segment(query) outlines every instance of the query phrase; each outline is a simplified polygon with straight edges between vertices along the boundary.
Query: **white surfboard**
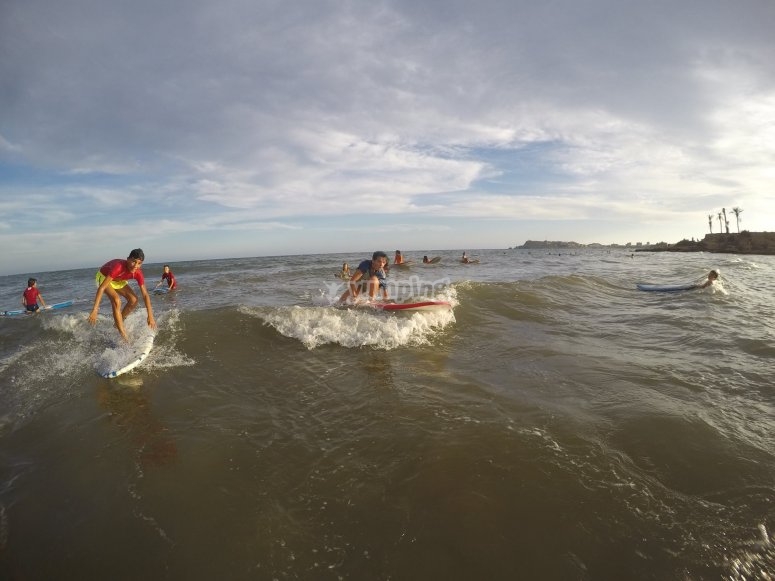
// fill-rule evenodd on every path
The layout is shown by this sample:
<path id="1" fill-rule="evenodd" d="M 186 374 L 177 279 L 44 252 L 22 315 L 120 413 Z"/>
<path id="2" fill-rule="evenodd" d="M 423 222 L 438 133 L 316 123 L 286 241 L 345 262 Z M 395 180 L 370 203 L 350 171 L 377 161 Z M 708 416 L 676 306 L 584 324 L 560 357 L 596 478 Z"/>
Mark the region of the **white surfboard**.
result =
<path id="1" fill-rule="evenodd" d="M 698 285 L 694 283 L 674 284 L 640 284 L 640 283 L 636 285 L 638 290 L 650 292 L 673 292 L 697 289 Z"/>
<path id="2" fill-rule="evenodd" d="M 130 345 L 122 345 L 114 349 L 107 349 L 102 365 L 98 365 L 97 371 L 102 377 L 109 378 L 113 378 L 119 376 L 132 370 L 145 360 L 153 346 L 155 335 L 152 333 L 147 333 Z"/>

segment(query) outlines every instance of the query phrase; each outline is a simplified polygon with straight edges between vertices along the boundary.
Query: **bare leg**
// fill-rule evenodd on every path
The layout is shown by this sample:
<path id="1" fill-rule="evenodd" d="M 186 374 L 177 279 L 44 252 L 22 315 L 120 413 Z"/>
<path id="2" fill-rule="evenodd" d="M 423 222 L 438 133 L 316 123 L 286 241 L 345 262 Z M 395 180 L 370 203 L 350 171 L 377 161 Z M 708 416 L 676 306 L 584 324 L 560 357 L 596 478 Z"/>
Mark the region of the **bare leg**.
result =
<path id="1" fill-rule="evenodd" d="M 121 302 L 120 297 L 116 290 L 109 286 L 105 290 L 105 294 L 107 294 L 110 300 L 115 325 L 122 337 L 127 341 L 129 340 L 123 322 L 123 317 L 121 309 Z"/>
<path id="2" fill-rule="evenodd" d="M 124 297 L 126 301 L 126 305 L 124 307 L 121 313 L 124 319 L 136 308 L 138 302 L 138 298 L 128 285 L 127 285 L 117 291 L 117 293 Z"/>
<path id="3" fill-rule="evenodd" d="M 373 300 L 376 296 L 379 289 L 379 280 L 376 276 L 369 279 L 368 284 L 368 290 L 369 298 Z"/>

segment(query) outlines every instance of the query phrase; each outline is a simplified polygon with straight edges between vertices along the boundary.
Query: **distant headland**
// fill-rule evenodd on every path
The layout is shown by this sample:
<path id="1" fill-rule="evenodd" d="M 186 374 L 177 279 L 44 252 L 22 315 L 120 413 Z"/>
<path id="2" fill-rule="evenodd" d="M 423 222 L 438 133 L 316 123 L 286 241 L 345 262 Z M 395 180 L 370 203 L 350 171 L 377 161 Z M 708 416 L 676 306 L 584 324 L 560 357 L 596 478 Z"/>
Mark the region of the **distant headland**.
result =
<path id="1" fill-rule="evenodd" d="M 575 242 L 549 241 L 536 241 L 528 240 L 521 246 L 514 247 L 522 249 L 544 250 L 596 248 L 617 248 L 632 252 L 702 252 L 748 254 L 775 255 L 775 233 L 742 231 L 738 233 L 730 233 L 706 234 L 703 240 L 689 240 L 685 239 L 673 244 L 662 242 L 655 244 L 629 243 L 622 245 L 618 244 L 606 245 L 594 243 L 590 244 L 583 244 Z"/>

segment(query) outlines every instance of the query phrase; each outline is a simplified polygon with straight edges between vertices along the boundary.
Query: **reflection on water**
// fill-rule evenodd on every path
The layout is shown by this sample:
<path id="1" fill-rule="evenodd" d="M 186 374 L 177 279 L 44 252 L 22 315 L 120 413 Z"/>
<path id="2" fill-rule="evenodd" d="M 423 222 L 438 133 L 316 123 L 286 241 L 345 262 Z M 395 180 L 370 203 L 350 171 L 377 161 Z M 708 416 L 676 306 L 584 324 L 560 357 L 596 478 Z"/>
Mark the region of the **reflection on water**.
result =
<path id="1" fill-rule="evenodd" d="M 143 468 L 169 465 L 177 459 L 177 446 L 168 429 L 152 413 L 149 394 L 145 393 L 141 378 L 120 379 L 102 383 L 98 386 L 97 399 L 100 407 L 109 412 L 112 423 L 128 436 L 137 459 Z"/>

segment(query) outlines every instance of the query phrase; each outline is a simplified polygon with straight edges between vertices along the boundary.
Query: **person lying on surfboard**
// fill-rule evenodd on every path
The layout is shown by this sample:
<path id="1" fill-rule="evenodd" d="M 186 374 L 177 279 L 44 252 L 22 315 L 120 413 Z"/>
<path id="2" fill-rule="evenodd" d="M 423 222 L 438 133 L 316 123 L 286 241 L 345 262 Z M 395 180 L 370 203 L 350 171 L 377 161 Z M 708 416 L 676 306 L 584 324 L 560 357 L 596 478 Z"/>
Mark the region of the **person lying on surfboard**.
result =
<path id="1" fill-rule="evenodd" d="M 699 284 L 695 286 L 695 288 L 702 289 L 707 287 L 711 285 L 719 278 L 719 273 L 715 270 L 711 270 L 708 275 L 707 280 L 703 284 Z"/>
<path id="2" fill-rule="evenodd" d="M 166 279 L 169 291 L 177 289 L 176 281 L 175 277 L 170 268 L 170 266 L 165 264 L 163 267 L 163 273 L 160 280 L 157 284 L 155 288 L 157 288 L 163 284 Z"/>
<path id="3" fill-rule="evenodd" d="M 144 276 L 140 268 L 144 259 L 144 253 L 140 248 L 132 250 L 126 260 L 114 259 L 104 264 L 96 273 L 96 282 L 98 286 L 93 307 L 88 319 L 92 326 L 96 324 L 101 298 L 106 293 L 110 299 L 115 325 L 123 338 L 127 341 L 129 340 L 124 325 L 124 320 L 137 306 L 137 296 L 128 285 L 128 281 L 133 279 L 137 282 L 143 298 L 147 312 L 147 324 L 152 330 L 156 328 L 150 297 L 145 286 Z M 121 309 L 121 296 L 126 300 L 125 306 Z"/>
<path id="4" fill-rule="evenodd" d="M 37 302 L 40 301 L 44 308 L 46 307 L 45 302 L 37 287 L 37 279 L 33 278 L 29 278 L 27 287 L 22 296 L 22 305 L 26 308 L 27 314 L 36 313 L 40 308 Z"/>
<path id="5" fill-rule="evenodd" d="M 370 299 L 373 300 L 376 296 L 378 292 L 381 288 L 384 300 L 388 298 L 387 285 L 387 280 L 385 270 L 388 260 L 387 253 L 380 251 L 374 251 L 371 261 L 367 259 L 360 263 L 348 282 L 348 288 L 340 298 L 340 302 L 345 302 L 349 297 L 356 298 L 362 290 L 367 290 Z"/>

